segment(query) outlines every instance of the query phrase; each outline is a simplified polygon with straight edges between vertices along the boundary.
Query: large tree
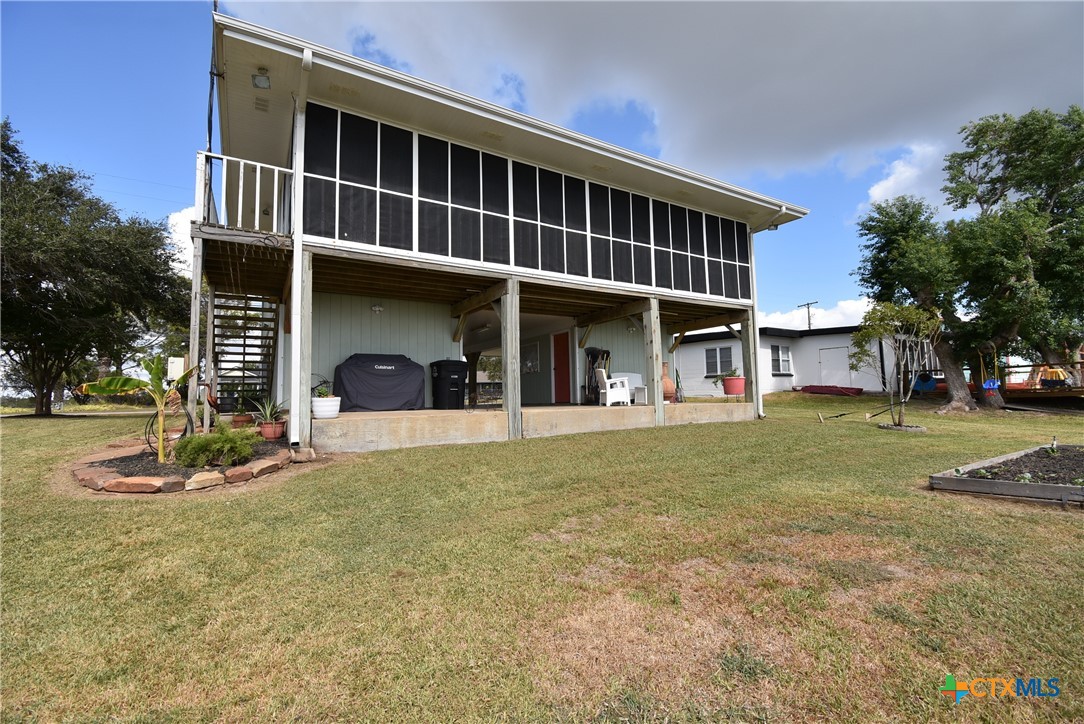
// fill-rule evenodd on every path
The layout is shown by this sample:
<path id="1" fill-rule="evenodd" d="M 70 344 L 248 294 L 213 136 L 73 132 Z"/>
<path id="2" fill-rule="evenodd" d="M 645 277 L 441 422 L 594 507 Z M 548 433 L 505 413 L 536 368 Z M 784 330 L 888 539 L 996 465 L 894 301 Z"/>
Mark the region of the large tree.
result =
<path id="1" fill-rule="evenodd" d="M 87 176 L 69 168 L 31 161 L 22 150 L 7 118 L 2 124 L 2 167 L 3 201 L 0 229 L 0 301 L 3 317 L 0 339 L 2 351 L 28 381 L 35 399 L 35 414 L 49 415 L 51 393 L 73 366 L 88 358 L 124 356 L 156 324 L 179 321 L 186 315 L 185 280 L 171 269 L 172 250 L 164 221 L 154 222 L 137 217 L 121 218 L 115 208 L 93 194 Z"/>
<path id="2" fill-rule="evenodd" d="M 858 224 L 866 252 L 856 275 L 875 301 L 910 304 L 941 313 L 945 331 L 935 348 L 948 382 L 950 406 L 974 407 L 962 369 L 969 364 L 974 382 L 981 384 L 979 372 L 1012 345 L 1022 343 L 1038 350 L 1048 361 L 1064 363 L 1066 350 L 1078 350 L 1084 328 L 1084 222 L 1084 115 L 1076 105 L 1063 115 L 1036 110 L 1017 118 L 1002 116 L 984 118 L 961 129 L 965 150 L 946 156 L 946 195 L 955 209 L 976 209 L 974 216 L 938 225 L 934 208 L 917 198 L 901 197 L 875 205 Z M 979 397 L 983 403 L 1002 406 L 999 393 Z"/>

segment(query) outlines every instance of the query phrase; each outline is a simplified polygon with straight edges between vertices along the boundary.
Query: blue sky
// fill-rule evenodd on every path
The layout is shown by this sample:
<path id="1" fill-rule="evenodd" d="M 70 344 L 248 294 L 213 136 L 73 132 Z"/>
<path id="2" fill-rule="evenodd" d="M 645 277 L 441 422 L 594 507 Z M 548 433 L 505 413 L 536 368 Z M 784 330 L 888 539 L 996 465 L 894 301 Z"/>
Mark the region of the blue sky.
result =
<path id="1" fill-rule="evenodd" d="M 814 325 L 854 323 L 861 314 L 860 292 L 850 274 L 861 257 L 854 224 L 870 201 L 912 192 L 940 205 L 942 157 L 956 146 L 959 126 L 982 115 L 1084 103 L 1084 3 L 306 3 L 223 3 L 230 14 L 370 59 L 631 149 L 811 209 L 808 218 L 758 236 L 757 259 L 761 322 L 792 327 L 805 324 L 805 312 L 796 305 L 815 300 Z M 94 176 L 95 191 L 128 214 L 177 219 L 193 202 L 195 152 L 205 146 L 211 22 L 210 2 L 32 3 L 0 2 L 0 110 L 17 129 L 25 151 L 36 160 L 69 165 Z"/>

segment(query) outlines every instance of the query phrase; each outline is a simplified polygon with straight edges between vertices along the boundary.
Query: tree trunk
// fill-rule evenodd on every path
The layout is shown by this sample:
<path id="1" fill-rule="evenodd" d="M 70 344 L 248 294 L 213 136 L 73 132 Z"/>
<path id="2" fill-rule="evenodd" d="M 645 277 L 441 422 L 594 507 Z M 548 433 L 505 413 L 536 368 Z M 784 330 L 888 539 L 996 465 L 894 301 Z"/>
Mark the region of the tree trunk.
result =
<path id="1" fill-rule="evenodd" d="M 1003 409 L 1005 405 L 1004 399 L 1002 395 L 999 387 L 988 389 L 984 388 L 984 383 L 989 379 L 998 379 L 991 374 L 984 379 L 980 371 L 982 368 L 979 358 L 977 356 L 971 363 L 971 376 L 977 395 L 977 404 L 979 408 L 992 409 Z"/>
<path id="2" fill-rule="evenodd" d="M 973 411 L 977 408 L 966 381 L 962 367 L 957 360 L 955 353 L 950 344 L 944 340 L 940 340 L 934 346 L 934 350 L 937 356 L 944 374 L 948 390 L 948 396 L 945 402 L 938 412 L 942 413 L 956 411 Z"/>

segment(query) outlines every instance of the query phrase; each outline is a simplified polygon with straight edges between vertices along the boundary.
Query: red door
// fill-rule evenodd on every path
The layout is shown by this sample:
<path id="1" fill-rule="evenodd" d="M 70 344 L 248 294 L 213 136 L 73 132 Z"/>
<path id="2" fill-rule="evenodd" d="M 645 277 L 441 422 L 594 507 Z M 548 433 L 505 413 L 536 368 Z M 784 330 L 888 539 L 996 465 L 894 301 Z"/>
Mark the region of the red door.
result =
<path id="1" fill-rule="evenodd" d="M 571 403 L 570 393 L 571 387 L 569 356 L 569 334 L 567 332 L 553 335 L 553 371 L 554 399 L 555 403 Z"/>

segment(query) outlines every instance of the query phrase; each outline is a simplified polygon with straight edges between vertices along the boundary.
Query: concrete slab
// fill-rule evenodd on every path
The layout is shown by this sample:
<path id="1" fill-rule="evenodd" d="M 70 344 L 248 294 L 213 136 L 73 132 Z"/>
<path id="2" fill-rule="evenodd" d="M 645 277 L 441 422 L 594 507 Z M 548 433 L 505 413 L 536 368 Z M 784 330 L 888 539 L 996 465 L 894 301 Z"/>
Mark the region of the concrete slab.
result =
<path id="1" fill-rule="evenodd" d="M 523 409 L 523 426 L 525 438 L 530 438 L 624 429 L 654 427 L 654 408 L 645 406 L 622 406 L 609 407 L 595 406 L 563 406 L 528 408 Z"/>
<path id="2" fill-rule="evenodd" d="M 687 403 L 666 405 L 664 409 L 665 425 L 696 424 L 755 420 L 755 406 L 751 403 L 735 403 L 723 402 L 721 403 Z"/>
<path id="3" fill-rule="evenodd" d="M 506 440 L 508 436 L 507 414 L 500 410 L 480 409 L 470 412 L 463 410 L 429 410 L 341 413 L 337 419 L 312 420 L 312 447 L 319 452 L 363 452 L 435 445 L 490 442 Z"/>

